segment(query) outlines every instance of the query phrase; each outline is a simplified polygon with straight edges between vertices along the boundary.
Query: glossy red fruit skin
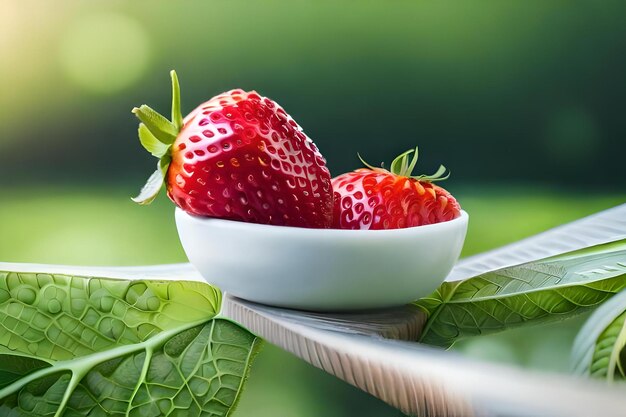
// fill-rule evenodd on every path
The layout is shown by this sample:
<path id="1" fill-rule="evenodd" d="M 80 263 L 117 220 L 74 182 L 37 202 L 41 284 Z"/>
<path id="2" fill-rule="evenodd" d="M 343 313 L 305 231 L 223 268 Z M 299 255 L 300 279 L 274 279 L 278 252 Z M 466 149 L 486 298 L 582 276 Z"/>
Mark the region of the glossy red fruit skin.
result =
<path id="1" fill-rule="evenodd" d="M 172 160 L 166 176 L 167 194 L 174 203 L 190 214 L 264 224 L 314 228 L 329 228 L 332 222 L 333 198 L 329 171 L 321 154 L 313 142 L 303 132 L 296 122 L 275 102 L 252 91 L 233 90 L 215 97 L 199 106 L 186 117 L 183 126 L 172 147 Z"/>
<path id="2" fill-rule="evenodd" d="M 443 188 L 426 181 L 419 181 L 413 178 L 396 175 L 384 170 L 375 170 L 363 168 L 333 178 L 331 182 L 334 190 L 334 213 L 333 228 L 371 230 L 406 228 L 436 223 L 451 220 L 459 216 L 461 208 L 455 198 Z"/>

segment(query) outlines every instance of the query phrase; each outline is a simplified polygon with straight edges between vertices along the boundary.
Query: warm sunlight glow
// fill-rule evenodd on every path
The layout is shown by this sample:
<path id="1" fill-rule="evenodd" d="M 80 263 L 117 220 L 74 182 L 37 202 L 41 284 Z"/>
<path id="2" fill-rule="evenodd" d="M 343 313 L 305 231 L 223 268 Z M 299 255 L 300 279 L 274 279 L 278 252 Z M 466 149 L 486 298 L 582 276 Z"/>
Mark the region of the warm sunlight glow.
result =
<path id="1" fill-rule="evenodd" d="M 79 86 L 91 92 L 103 94 L 114 93 L 131 85 L 145 72 L 149 60 L 150 48 L 148 36 L 143 28 L 137 21 L 125 16 L 114 14 L 99 14 L 101 15 L 86 16 L 68 27 L 61 41 L 60 58 L 62 67 L 68 77 Z M 108 42 L 101 42 L 104 38 Z"/>

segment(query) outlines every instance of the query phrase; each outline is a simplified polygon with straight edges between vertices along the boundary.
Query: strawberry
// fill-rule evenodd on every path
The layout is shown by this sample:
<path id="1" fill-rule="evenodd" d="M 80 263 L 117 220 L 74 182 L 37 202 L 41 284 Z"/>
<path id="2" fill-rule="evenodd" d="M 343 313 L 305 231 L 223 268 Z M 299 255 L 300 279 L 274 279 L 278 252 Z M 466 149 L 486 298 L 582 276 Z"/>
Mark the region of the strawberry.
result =
<path id="1" fill-rule="evenodd" d="M 165 181 L 168 196 L 177 205 L 190 214 L 255 223 L 315 228 L 329 228 L 332 221 L 332 191 L 329 171 L 317 147 L 303 132 L 299 125 L 275 102 L 252 91 L 234 90 L 219 95 L 200 105 L 183 120 L 180 111 L 180 92 L 176 74 L 172 70 L 172 121 L 168 120 L 145 105 L 132 110 L 140 120 L 139 135 L 142 145 L 159 159 L 158 167 L 134 201 L 145 205 L 153 201 Z"/>
<path id="2" fill-rule="evenodd" d="M 442 166 L 432 176 L 411 176 L 418 157 L 418 148 L 399 155 L 392 163 L 389 170 L 373 167 L 361 160 L 368 168 L 364 168 L 340 175 L 332 179 L 334 194 L 334 218 L 333 227 L 343 229 L 394 229 L 411 227 L 447 221 L 459 217 L 461 209 L 454 197 L 444 189 L 431 182 L 447 179 L 449 174 L 444 176 L 446 169 Z M 409 163 L 409 155 L 415 152 L 411 161 Z"/>

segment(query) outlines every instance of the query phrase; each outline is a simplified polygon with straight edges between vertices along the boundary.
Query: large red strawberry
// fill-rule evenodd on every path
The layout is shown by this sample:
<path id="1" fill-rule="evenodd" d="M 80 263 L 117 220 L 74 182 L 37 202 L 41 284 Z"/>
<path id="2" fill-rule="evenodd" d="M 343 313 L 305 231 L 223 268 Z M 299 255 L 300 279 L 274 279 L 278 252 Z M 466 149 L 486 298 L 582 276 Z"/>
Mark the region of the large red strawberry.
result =
<path id="1" fill-rule="evenodd" d="M 158 169 L 150 178 L 135 201 L 141 204 L 148 204 L 155 198 L 165 179 L 168 197 L 180 207 L 191 214 L 265 224 L 318 228 L 330 228 L 332 220 L 332 191 L 329 172 L 319 151 L 294 120 L 275 102 L 252 91 L 234 90 L 219 95 L 200 105 L 183 120 L 180 111 L 180 94 L 176 73 L 172 71 L 173 100 L 171 122 L 145 105 L 132 110 L 140 120 L 139 137 L 144 147 L 160 160 Z"/>
<path id="2" fill-rule="evenodd" d="M 343 229 L 391 229 L 412 227 L 446 221 L 459 217 L 461 209 L 454 197 L 444 189 L 431 182 L 446 179 L 450 175 L 445 175 L 445 167 L 441 166 L 437 172 L 430 176 L 411 176 L 418 157 L 418 148 L 409 162 L 409 155 L 415 151 L 410 150 L 397 157 L 392 163 L 389 171 L 382 168 L 375 168 L 362 161 L 367 167 L 335 177 L 332 181 L 334 193 L 334 218 L 333 227 Z"/>

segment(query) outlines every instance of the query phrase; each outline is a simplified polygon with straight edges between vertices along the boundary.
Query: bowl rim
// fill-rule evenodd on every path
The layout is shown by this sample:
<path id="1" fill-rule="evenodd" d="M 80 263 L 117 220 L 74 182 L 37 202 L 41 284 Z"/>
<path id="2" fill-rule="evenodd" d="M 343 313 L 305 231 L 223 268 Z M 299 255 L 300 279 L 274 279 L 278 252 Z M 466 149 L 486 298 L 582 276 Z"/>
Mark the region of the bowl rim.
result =
<path id="1" fill-rule="evenodd" d="M 329 229 L 309 228 L 289 226 L 281 226 L 246 222 L 194 215 L 186 212 L 177 206 L 176 209 L 175 218 L 183 217 L 202 224 L 229 228 L 235 231 L 240 230 L 279 233 L 296 233 L 311 236 L 322 235 L 325 237 L 332 237 L 328 235 L 343 236 L 355 235 L 358 236 L 379 236 L 395 234 L 424 233 L 442 229 L 460 227 L 464 224 L 468 224 L 469 215 L 466 211 L 462 210 L 460 216 L 448 221 L 425 225 L 396 229 L 373 230 L 337 229 Z"/>

